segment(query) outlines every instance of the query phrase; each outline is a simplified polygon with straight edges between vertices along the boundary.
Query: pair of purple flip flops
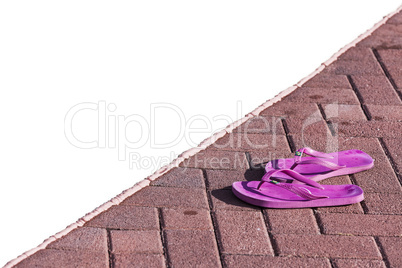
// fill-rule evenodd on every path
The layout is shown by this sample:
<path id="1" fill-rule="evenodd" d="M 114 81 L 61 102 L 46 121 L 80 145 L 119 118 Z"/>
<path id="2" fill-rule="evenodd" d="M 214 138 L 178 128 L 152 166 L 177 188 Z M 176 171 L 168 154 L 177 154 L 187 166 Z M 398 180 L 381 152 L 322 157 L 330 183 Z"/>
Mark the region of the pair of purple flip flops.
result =
<path id="1" fill-rule="evenodd" d="M 350 150 L 331 153 L 328 154 L 316 151 L 309 148 L 303 148 L 296 151 L 294 158 L 280 159 L 268 162 L 265 168 L 266 174 L 262 177 L 261 181 L 242 181 L 233 183 L 232 190 L 237 197 L 246 202 L 258 206 L 270 208 L 293 208 L 316 207 L 348 205 L 362 201 L 364 198 L 363 191 L 358 185 L 327 185 L 319 184 L 317 181 L 336 176 L 351 174 L 369 169 L 373 167 L 374 161 L 369 155 L 362 151 L 358 150 Z M 303 154 L 310 155 L 310 157 L 302 157 Z"/>

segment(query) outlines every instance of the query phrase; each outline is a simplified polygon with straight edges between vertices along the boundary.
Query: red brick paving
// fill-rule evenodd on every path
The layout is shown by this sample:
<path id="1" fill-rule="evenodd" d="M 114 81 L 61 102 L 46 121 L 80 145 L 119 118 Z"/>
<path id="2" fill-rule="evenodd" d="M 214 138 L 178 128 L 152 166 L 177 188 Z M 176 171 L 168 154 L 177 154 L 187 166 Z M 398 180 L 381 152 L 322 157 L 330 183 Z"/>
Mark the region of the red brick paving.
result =
<path id="1" fill-rule="evenodd" d="M 402 190 L 401 185 L 402 159 L 400 151 L 402 142 L 402 13 L 397 13 L 371 35 L 347 50 L 320 72 L 304 83 L 298 83 L 299 88 L 281 100 L 223 136 L 207 148 L 181 162 L 180 167 L 172 169 L 126 199 L 118 205 L 113 206 L 66 235 L 48 244 L 34 254 L 29 253 L 11 263 L 18 267 L 335 267 L 402 267 L 401 251 L 402 247 Z M 365 200 L 360 203 L 347 206 L 306 209 L 263 209 L 242 202 L 231 193 L 231 184 L 236 180 L 259 180 L 264 174 L 264 163 L 276 158 L 290 157 L 296 148 L 309 146 L 321 151 L 360 149 L 370 154 L 376 161 L 373 169 L 353 175 L 327 179 L 324 184 L 358 184 L 365 192 Z"/>

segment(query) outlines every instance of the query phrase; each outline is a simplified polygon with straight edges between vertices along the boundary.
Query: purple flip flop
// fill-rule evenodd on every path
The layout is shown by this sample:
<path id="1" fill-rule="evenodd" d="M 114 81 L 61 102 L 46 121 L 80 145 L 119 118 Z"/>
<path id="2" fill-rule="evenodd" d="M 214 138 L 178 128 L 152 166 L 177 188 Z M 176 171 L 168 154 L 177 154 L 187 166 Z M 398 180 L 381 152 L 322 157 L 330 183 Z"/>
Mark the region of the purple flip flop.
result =
<path id="1" fill-rule="evenodd" d="M 289 169 L 297 172 L 314 181 L 319 181 L 331 177 L 357 173 L 372 168 L 374 164 L 374 160 L 366 153 L 360 150 L 351 150 L 329 153 L 325 153 L 319 152 L 307 147 L 296 150 L 295 158 L 288 158 L 273 160 L 267 163 L 265 167 L 266 172 L 273 170 Z M 283 173 L 277 179 L 281 181 L 294 178 Z M 302 157 L 303 153 L 312 157 Z M 294 183 L 298 183 L 296 180 Z"/>
<path id="2" fill-rule="evenodd" d="M 246 202 L 257 206 L 269 208 L 299 208 L 314 207 L 335 206 L 346 205 L 361 202 L 364 198 L 363 191 L 359 186 L 353 185 L 322 185 L 292 170 L 287 169 L 285 170 L 272 170 L 268 172 L 261 181 L 246 181 L 234 182 L 232 186 L 233 193 L 240 199 Z M 275 173 L 282 173 L 303 184 L 292 184 L 279 182 L 275 180 L 269 180 Z"/>

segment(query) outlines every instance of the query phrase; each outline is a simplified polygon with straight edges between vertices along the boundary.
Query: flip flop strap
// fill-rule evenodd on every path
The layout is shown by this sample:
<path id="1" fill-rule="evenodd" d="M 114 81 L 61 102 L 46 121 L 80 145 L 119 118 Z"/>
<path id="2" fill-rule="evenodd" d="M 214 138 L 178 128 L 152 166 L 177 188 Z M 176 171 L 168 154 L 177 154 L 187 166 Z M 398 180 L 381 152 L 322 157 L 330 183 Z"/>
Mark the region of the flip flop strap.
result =
<path id="1" fill-rule="evenodd" d="M 301 182 L 316 188 L 323 189 L 322 185 L 315 181 L 310 179 L 303 175 L 293 170 L 289 169 L 285 169 L 277 170 L 274 169 L 269 171 L 262 177 L 261 182 L 270 182 L 272 176 L 278 173 L 282 173 L 287 175 L 293 178 L 293 179 Z"/>
<path id="2" fill-rule="evenodd" d="M 272 170 L 266 173 L 262 178 L 257 188 L 259 190 L 263 183 L 273 183 L 278 186 L 290 191 L 303 198 L 310 200 L 325 198 L 329 198 L 327 196 L 317 195 L 313 194 L 307 189 L 299 185 L 297 186 L 291 184 L 285 183 L 281 183 L 270 179 L 274 174 L 278 173 L 282 173 L 286 174 L 299 181 L 320 189 L 324 189 L 320 184 L 292 170 L 286 169 L 281 170 Z"/>
<path id="3" fill-rule="evenodd" d="M 304 147 L 296 151 L 294 164 L 292 165 L 291 169 L 294 169 L 297 165 L 302 164 L 314 164 L 324 166 L 328 168 L 333 170 L 337 170 L 345 167 L 346 166 L 341 166 L 329 161 L 323 160 L 326 159 L 331 159 L 335 158 L 333 156 L 326 153 L 316 151 L 308 147 Z M 313 159 L 303 160 L 302 157 L 303 153 L 311 156 L 318 157 L 320 158 Z M 323 159 L 319 159 L 321 158 L 325 158 Z"/>

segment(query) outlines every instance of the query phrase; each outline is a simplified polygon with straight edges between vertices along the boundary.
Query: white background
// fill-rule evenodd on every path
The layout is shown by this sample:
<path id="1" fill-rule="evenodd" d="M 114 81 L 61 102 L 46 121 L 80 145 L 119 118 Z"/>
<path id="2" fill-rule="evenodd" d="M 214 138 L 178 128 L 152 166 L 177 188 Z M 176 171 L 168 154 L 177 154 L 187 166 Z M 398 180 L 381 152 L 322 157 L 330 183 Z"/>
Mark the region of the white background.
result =
<path id="1" fill-rule="evenodd" d="M 0 265 L 32 248 L 95 208 L 149 175 L 159 167 L 229 123 L 222 118 L 234 121 L 309 74 L 342 47 L 370 28 L 384 16 L 398 8 L 399 1 L 359 1 L 102 1 L 0 1 L 0 164 L 1 243 Z M 76 113 L 70 129 L 78 140 L 89 142 L 98 140 L 98 148 L 88 149 L 77 148 L 65 137 L 65 118 L 71 108 L 85 102 L 96 106 L 99 102 L 115 109 L 105 110 L 107 121 L 98 118 L 98 110 L 82 110 Z M 113 148 L 113 143 L 126 145 L 128 140 L 139 148 Z M 151 103 L 167 103 L 157 109 L 151 119 Z M 130 153 L 138 158 L 131 170 L 127 157 Z M 151 137 L 158 144 L 172 144 L 156 148 L 151 144 Z M 198 133 L 185 136 L 195 127 L 203 128 Z M 120 118 L 120 127 L 116 128 L 111 122 Z M 116 138 L 105 133 L 116 133 Z M 102 132 L 98 135 L 99 121 Z"/>

